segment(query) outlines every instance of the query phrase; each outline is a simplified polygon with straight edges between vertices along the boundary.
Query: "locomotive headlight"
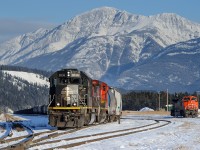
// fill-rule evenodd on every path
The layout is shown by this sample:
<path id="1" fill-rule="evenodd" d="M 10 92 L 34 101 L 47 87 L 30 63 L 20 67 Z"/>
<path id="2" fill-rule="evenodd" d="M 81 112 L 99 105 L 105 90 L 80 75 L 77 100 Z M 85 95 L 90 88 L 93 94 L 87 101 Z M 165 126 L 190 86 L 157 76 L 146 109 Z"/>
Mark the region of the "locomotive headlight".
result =
<path id="1" fill-rule="evenodd" d="M 75 102 L 74 101 L 73 106 L 77 106 L 77 103 Z"/>
<path id="2" fill-rule="evenodd" d="M 71 72 L 69 70 L 67 73 L 67 77 L 70 77 L 71 76 Z"/>
<path id="3" fill-rule="evenodd" d="M 57 103 L 57 106 L 60 106 L 60 103 Z"/>

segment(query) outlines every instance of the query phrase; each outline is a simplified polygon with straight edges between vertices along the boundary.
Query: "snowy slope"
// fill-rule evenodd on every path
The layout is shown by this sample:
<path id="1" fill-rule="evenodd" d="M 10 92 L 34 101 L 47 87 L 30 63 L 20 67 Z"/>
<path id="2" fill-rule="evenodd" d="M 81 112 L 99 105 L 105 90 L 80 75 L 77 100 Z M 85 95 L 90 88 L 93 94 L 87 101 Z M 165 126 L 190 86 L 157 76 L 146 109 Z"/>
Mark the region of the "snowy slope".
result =
<path id="1" fill-rule="evenodd" d="M 41 86 L 45 86 L 49 87 L 48 77 L 47 79 L 47 77 L 43 77 L 43 76 L 38 74 L 26 72 L 20 71 L 10 71 L 4 70 L 3 72 L 11 75 L 11 76 L 20 78 L 27 81 L 28 82 L 32 84 L 36 84 Z"/>
<path id="2" fill-rule="evenodd" d="M 15 70 L 27 70 L 30 72 L 19 71 L 15 71 L 1 70 L 0 73 L 0 83 L 1 81 L 0 88 L 0 110 L 4 110 L 6 113 L 7 111 L 6 107 L 14 111 L 26 109 L 31 108 L 34 106 L 43 105 L 48 103 L 48 95 L 49 85 L 48 78 L 42 75 L 46 73 L 44 72 L 35 70 L 31 70 L 20 68 L 21 69 L 12 67 Z M 37 73 L 30 73 L 32 72 L 39 72 Z M 7 67 L 7 69 L 12 69 L 8 67 Z M 3 69 L 5 68 L 0 68 Z"/>

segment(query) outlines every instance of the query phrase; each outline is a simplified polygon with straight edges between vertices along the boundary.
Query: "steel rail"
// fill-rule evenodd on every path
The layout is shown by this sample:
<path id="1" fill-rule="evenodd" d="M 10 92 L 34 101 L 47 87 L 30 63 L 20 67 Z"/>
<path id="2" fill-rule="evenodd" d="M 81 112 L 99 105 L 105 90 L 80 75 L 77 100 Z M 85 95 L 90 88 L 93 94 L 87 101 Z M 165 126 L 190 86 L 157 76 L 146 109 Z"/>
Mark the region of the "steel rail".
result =
<path id="1" fill-rule="evenodd" d="M 6 123 L 2 125 L 1 125 L 4 129 L 5 130 L 6 130 L 4 134 L 0 137 L 0 143 L 5 143 L 5 138 L 12 135 L 12 128 L 10 124 Z"/>
<path id="2" fill-rule="evenodd" d="M 17 150 L 26 149 L 26 148 L 30 143 L 34 137 L 34 133 L 32 129 L 22 124 L 19 124 L 25 129 L 26 129 L 29 134 L 25 136 L 22 136 L 26 138 L 22 140 L 16 143 L 15 143 L 3 148 L 0 149 L 5 150 L 3 149 L 8 150 Z M 20 138 L 22 137 L 18 137 L 18 139 L 16 137 L 15 140 L 17 140 L 22 139 Z"/>
<path id="3" fill-rule="evenodd" d="M 59 140 L 48 141 L 46 142 L 36 143 L 30 146 L 32 147 L 46 144 L 49 144 L 53 142 L 55 143 L 58 142 L 65 140 L 66 141 L 78 139 L 84 139 L 82 138 L 92 137 L 90 136 L 94 137 L 97 136 L 110 134 L 115 133 L 125 132 L 127 131 L 128 133 L 126 133 L 127 134 L 129 133 L 129 134 L 134 134 L 132 132 L 130 133 L 130 131 L 131 130 L 135 130 L 151 126 L 158 124 L 159 124 L 160 121 L 162 121 L 162 120 L 153 120 L 156 122 L 154 123 L 150 123 L 152 124 L 145 125 L 138 127 L 137 127 L 126 129 L 119 130 L 106 132 L 94 134 L 92 136 L 91 134 L 89 135 L 80 136 L 76 137 Z M 90 141 L 86 140 L 88 141 L 79 142 L 80 144 L 81 145 L 87 142 L 91 142 L 89 141 L 93 142 L 93 140 L 88 140 Z M 61 147 L 55 147 L 58 148 L 68 148 L 64 146 L 59 146 Z M 108 138 L 106 137 L 105 137 L 101 139 L 100 137 L 101 140 L 106 139 Z M 138 132 L 138 131 L 143 132 L 139 130 L 137 131 L 134 131 L 134 133 Z M 147 128 L 147 130 L 149 130 L 152 128 Z M 159 126 L 155 128 L 161 127 L 162 126 Z M 67 144 L 70 145 L 74 145 L 72 144 Z M 109 137 L 111 138 L 114 136 Z M 168 121 L 164 120 L 163 121 L 167 121 L 166 122 Z"/>
<path id="4" fill-rule="evenodd" d="M 121 137 L 119 136 L 124 136 L 137 133 L 151 130 L 155 129 L 160 128 L 167 125 L 171 123 L 171 121 L 163 120 L 155 120 L 156 122 L 156 124 L 162 121 L 162 122 L 166 122 L 167 123 L 163 124 L 153 127 L 151 127 L 143 129 L 139 129 L 139 128 L 143 128 L 142 127 L 138 127 L 138 128 L 139 130 L 132 131 L 130 132 L 120 133 L 122 131 L 120 131 L 119 130 L 119 134 L 115 135 L 112 135 L 104 137 L 97 138 L 89 140 L 87 140 L 79 142 L 69 144 L 56 147 L 47 149 L 50 150 L 57 148 L 71 148 L 73 147 L 82 145 L 90 143 L 99 141 L 108 139 L 112 138 Z M 87 137 L 91 136 L 95 136 L 93 135 L 90 135 Z M 153 125 L 148 125 L 151 126 Z M 129 129 L 132 130 L 134 129 Z M 67 138 L 66 140 L 68 140 Z"/>

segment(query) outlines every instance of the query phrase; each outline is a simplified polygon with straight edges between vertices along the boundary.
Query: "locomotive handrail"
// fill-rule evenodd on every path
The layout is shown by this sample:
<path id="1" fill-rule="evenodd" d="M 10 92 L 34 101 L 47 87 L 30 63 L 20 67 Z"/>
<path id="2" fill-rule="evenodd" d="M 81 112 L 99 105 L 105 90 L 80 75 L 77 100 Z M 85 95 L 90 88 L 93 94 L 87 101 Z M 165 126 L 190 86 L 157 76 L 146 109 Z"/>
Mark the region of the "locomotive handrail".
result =
<path id="1" fill-rule="evenodd" d="M 49 103 L 48 107 L 50 107 L 51 103 L 53 102 L 53 100 Z"/>

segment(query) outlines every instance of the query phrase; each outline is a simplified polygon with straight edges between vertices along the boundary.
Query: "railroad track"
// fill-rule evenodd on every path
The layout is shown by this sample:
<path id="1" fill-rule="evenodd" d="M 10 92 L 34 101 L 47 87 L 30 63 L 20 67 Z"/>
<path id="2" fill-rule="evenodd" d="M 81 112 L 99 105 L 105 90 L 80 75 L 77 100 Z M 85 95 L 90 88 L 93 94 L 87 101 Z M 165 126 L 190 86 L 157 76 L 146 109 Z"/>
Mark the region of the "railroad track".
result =
<path id="1" fill-rule="evenodd" d="M 99 123 L 95 124 L 92 124 L 88 126 L 83 126 L 85 127 L 72 129 L 66 131 L 60 132 L 62 133 L 55 132 L 51 134 L 49 134 L 41 138 L 36 139 L 32 141 L 31 145 L 28 147 L 33 147 L 38 145 L 39 142 L 49 139 L 58 137 L 58 136 L 70 134 L 74 133 L 78 131 L 94 127 L 95 126 L 101 125 L 104 123 Z M 108 124 L 113 123 L 111 122 L 107 122 L 109 123 L 105 123 Z M 48 132 L 44 132 L 44 134 L 46 133 Z M 40 132 L 39 134 L 41 134 Z M 36 137 L 36 134 L 35 135 Z"/>
<path id="2" fill-rule="evenodd" d="M 5 134 L 3 138 L 0 139 L 1 142 L 2 140 L 2 143 L 6 143 L 4 145 L 8 144 L 7 145 L 9 146 L 5 146 L 2 148 L 0 145 L 0 149 L 26 149 L 26 148 L 31 146 L 29 145 L 34 145 L 34 143 L 37 143 L 45 140 L 51 138 L 55 138 L 55 137 L 68 134 L 94 126 L 98 125 L 100 124 L 95 124 L 88 126 L 87 126 L 80 128 L 72 129 L 68 131 L 65 131 L 60 133 L 56 132 L 58 130 L 53 130 L 44 132 L 36 133 L 34 135 L 34 133 L 30 128 L 25 126 L 21 123 L 19 119 L 13 116 L 8 114 L 4 114 L 6 120 L 8 125 L 8 121 L 11 127 L 10 128 L 8 132 L 8 130 L 5 132 L 12 133 L 12 127 L 16 125 L 17 124 L 22 126 L 20 127 L 26 129 L 29 133 L 29 135 L 27 135 L 11 138 L 6 138 L 11 135 L 9 134 Z M 34 140 L 33 141 L 34 137 L 36 137 L 40 135 L 44 135 L 47 134 L 47 135 L 41 138 Z M 51 134 L 48 134 L 49 133 Z"/>
<path id="3" fill-rule="evenodd" d="M 4 115 L 5 123 L 1 124 L 1 128 L 3 128 L 5 130 L 4 135 L 0 137 L 0 143 L 5 143 L 5 139 L 10 136 L 12 136 L 12 122 L 18 120 L 18 118 L 16 118 L 11 115 L 7 114 L 2 114 Z"/>
<path id="4" fill-rule="evenodd" d="M 47 144 L 46 149 L 63 148 L 65 149 L 67 148 L 71 148 L 77 146 L 83 145 L 88 143 L 95 142 L 112 138 L 120 137 L 121 136 L 125 136 L 131 134 L 133 134 L 141 132 L 148 131 L 162 127 L 167 125 L 171 123 L 170 121 L 164 120 L 153 120 L 156 122 L 147 125 L 143 125 L 143 126 L 126 129 L 113 131 L 109 132 L 98 133 L 96 134 L 80 136 L 69 138 L 62 139 L 60 140 L 56 140 L 44 142 L 36 143 L 33 145 L 31 145 L 31 149 L 38 149 L 38 146 L 43 145 L 45 149 L 45 144 L 46 146 Z M 55 143 L 55 145 L 59 145 L 60 143 L 60 146 L 56 146 L 52 148 L 47 148 L 48 146 L 48 144 L 53 144 L 51 143 Z M 68 143 L 68 144 L 63 145 L 63 142 Z M 72 142 L 75 141 L 76 139 L 76 142 Z"/>
<path id="5" fill-rule="evenodd" d="M 46 140 L 50 138 L 54 138 L 59 136 L 69 134 L 75 132 L 76 132 L 81 129 L 72 129 L 68 131 L 64 131 L 60 133 L 56 132 L 50 133 L 52 134 L 47 134 L 47 135 L 41 138 L 39 138 L 35 140 L 33 140 L 31 145 L 35 145 L 33 144 L 38 143 L 42 141 Z M 48 133 L 46 132 L 42 134 Z"/>
<path id="6" fill-rule="evenodd" d="M 10 124 L 6 123 L 2 124 L 1 123 L 1 128 L 6 131 L 4 133 L 0 138 L 0 143 L 5 143 L 5 138 L 6 138 L 12 135 L 12 128 Z"/>
<path id="7" fill-rule="evenodd" d="M 46 145 L 54 143 L 61 143 L 59 142 L 64 141 L 68 144 L 63 145 L 63 143 L 58 146 L 54 146 L 53 148 L 68 148 L 82 145 L 88 143 L 104 140 L 108 139 L 137 133 L 151 130 L 165 126 L 170 123 L 170 121 L 162 120 L 154 120 L 154 122 L 150 124 L 132 128 L 108 132 L 86 135 L 82 136 L 78 136 L 69 138 L 65 138 L 61 140 L 57 140 L 47 141 L 48 139 L 52 139 L 57 137 L 63 135 L 71 134 L 78 131 L 92 127 L 97 125 L 92 125 L 84 127 L 80 129 L 73 129 L 65 131 L 59 133 L 59 131 L 55 130 L 37 133 L 34 134 L 32 130 L 30 128 L 23 126 L 24 130 L 25 128 L 29 134 L 24 136 L 23 136 L 7 139 L 2 140 L 9 145 L 2 148 L 0 146 L 0 149 L 13 149 L 17 150 L 26 149 L 38 149 L 37 147 L 42 145 Z M 146 118 L 141 120 L 152 120 L 154 119 L 149 119 Z M 122 118 L 125 119 L 130 119 L 134 120 L 136 119 L 130 118 Z M 52 149 L 52 148 L 47 146 L 46 149 Z M 76 140 L 78 142 L 72 142 Z M 13 124 L 16 122 L 12 122 Z M 39 136 L 43 136 L 42 138 Z M 14 143 L 12 142 L 15 141 Z"/>
<path id="8" fill-rule="evenodd" d="M 23 125 L 23 124 L 19 124 L 25 129 L 29 132 L 29 134 L 24 136 L 16 137 L 8 139 L 4 139 L 3 142 L 4 143 L 8 146 L 0 147 L 0 150 L 18 150 L 27 149 L 31 144 L 39 142 L 47 139 L 56 137 L 62 135 L 64 135 L 79 131 L 80 130 L 90 127 L 91 126 L 82 127 L 84 128 L 75 129 L 71 129 L 68 131 L 64 131 L 60 133 L 56 132 L 59 130 L 53 130 L 37 133 L 33 134 L 35 133 L 30 128 Z M 48 135 L 44 137 L 34 140 L 32 139 L 37 136 L 43 135 L 46 134 Z M 13 122 L 9 124 L 17 124 Z M 7 137 L 6 135 L 5 138 Z"/>
<path id="9" fill-rule="evenodd" d="M 8 143 L 14 141 L 25 138 L 28 136 L 26 135 L 23 136 L 15 137 L 14 138 L 6 139 L 5 138 L 4 143 Z M 40 136 L 39 135 L 53 132 L 58 131 L 56 130 L 49 130 L 51 131 L 47 131 L 38 133 L 34 133 L 34 137 L 36 136 Z"/>
<path id="10" fill-rule="evenodd" d="M 12 132 L 13 122 L 15 121 L 19 121 L 19 119 L 15 117 L 13 117 L 13 116 L 8 114 L 4 114 L 4 117 L 6 122 L 1 125 L 1 126 L 5 131 L 3 136 L 1 136 L 0 141 L 0 143 L 6 143 L 6 138 L 12 136 Z"/>
<path id="11" fill-rule="evenodd" d="M 52 141 L 50 142 L 42 142 L 42 141 L 49 139 L 50 139 L 63 135 L 71 134 L 76 132 L 82 130 L 90 128 L 94 126 L 100 125 L 102 124 L 92 124 L 94 125 L 86 126 L 85 126 L 81 128 L 72 129 L 67 131 L 61 132 L 62 133 L 55 132 L 51 134 L 49 134 L 43 137 L 32 141 L 31 145 L 29 145 L 29 148 L 32 147 L 40 145 L 40 144 L 37 143 L 41 143 L 41 142 L 43 143 L 41 145 L 44 143 L 52 143 Z"/>
<path id="12" fill-rule="evenodd" d="M 30 127 L 24 126 L 24 125 L 20 123 L 13 122 L 9 124 L 12 124 L 12 127 L 17 125 L 19 127 L 22 129 L 27 131 L 28 135 L 23 136 L 10 139 L 4 140 L 4 146 L 0 147 L 1 150 L 12 150 L 10 149 L 14 150 L 12 149 L 18 150 L 22 150 L 26 148 L 27 146 L 28 144 L 29 146 L 29 142 L 31 142 L 34 136 L 34 134 L 32 130 L 33 129 L 28 128 Z"/>

